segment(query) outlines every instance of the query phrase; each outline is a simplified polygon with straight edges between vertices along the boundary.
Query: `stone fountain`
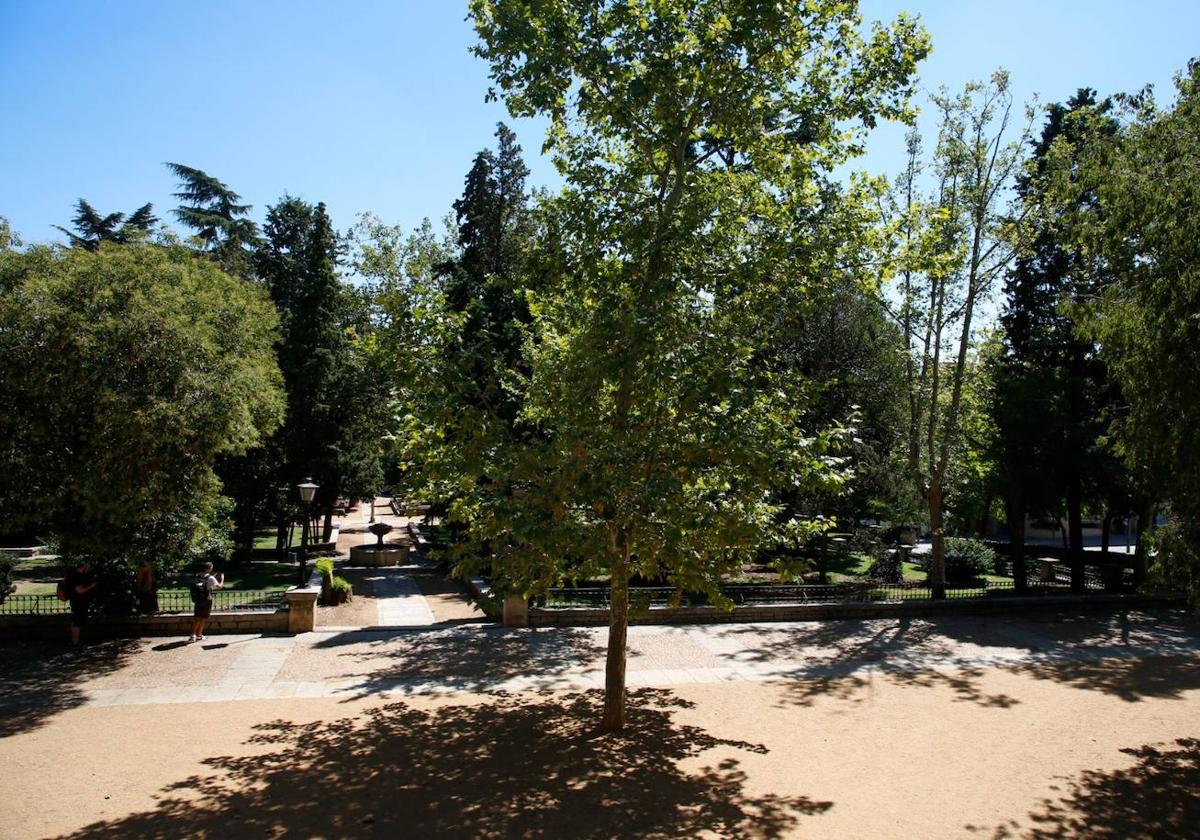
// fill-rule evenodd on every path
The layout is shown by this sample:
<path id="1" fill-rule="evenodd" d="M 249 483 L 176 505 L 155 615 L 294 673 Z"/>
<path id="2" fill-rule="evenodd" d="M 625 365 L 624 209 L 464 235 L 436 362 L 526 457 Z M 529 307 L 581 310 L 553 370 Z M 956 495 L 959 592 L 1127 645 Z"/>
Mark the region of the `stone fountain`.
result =
<path id="1" fill-rule="evenodd" d="M 400 542 L 385 542 L 385 537 L 394 530 L 392 525 L 382 522 L 377 522 L 369 526 L 368 530 L 377 537 L 377 542 L 373 544 L 367 544 L 350 547 L 350 564 L 357 566 L 391 566 L 401 564 L 406 560 L 409 549 L 407 544 Z"/>

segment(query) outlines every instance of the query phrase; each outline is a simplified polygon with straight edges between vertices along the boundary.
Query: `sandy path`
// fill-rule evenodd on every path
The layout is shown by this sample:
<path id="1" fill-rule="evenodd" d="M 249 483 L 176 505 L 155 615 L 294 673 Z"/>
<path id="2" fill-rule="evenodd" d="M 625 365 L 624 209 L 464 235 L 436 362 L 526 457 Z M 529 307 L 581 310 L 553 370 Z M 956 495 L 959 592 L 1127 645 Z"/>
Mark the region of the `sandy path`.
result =
<path id="1" fill-rule="evenodd" d="M 1159 837 L 1196 836 L 1198 749 L 1175 746 L 1176 737 L 1200 737 L 1200 689 L 1123 697 L 1118 693 L 1028 673 L 989 668 L 968 675 L 977 690 L 965 695 L 952 672 L 924 679 L 877 674 L 835 691 L 819 691 L 803 681 L 691 685 L 638 690 L 626 737 L 595 737 L 595 694 L 466 695 L 341 701 L 326 699 L 79 708 L 62 713 L 49 725 L 0 740 L 0 764 L 11 781 L 0 801 L 0 836 L 12 840 L 61 835 L 139 837 L 694 837 Z"/>

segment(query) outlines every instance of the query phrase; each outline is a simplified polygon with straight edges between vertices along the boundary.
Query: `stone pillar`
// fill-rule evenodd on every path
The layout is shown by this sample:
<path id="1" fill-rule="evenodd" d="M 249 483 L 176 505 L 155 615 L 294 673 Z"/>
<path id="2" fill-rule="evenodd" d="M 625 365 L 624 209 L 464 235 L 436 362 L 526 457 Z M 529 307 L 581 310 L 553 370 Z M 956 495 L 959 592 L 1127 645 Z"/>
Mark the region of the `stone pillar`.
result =
<path id="1" fill-rule="evenodd" d="M 504 599 L 502 620 L 505 627 L 528 627 L 528 603 L 526 599 L 516 596 L 509 596 Z"/>
<path id="2" fill-rule="evenodd" d="M 1040 582 L 1048 583 L 1056 581 L 1055 568 L 1056 570 L 1056 560 L 1039 559 L 1039 565 L 1040 573 L 1039 578 Z"/>
<path id="3" fill-rule="evenodd" d="M 315 608 L 321 589 L 319 584 L 314 586 L 311 578 L 307 587 L 293 587 L 285 592 L 288 606 L 288 632 L 294 634 L 312 632 L 315 626 Z"/>

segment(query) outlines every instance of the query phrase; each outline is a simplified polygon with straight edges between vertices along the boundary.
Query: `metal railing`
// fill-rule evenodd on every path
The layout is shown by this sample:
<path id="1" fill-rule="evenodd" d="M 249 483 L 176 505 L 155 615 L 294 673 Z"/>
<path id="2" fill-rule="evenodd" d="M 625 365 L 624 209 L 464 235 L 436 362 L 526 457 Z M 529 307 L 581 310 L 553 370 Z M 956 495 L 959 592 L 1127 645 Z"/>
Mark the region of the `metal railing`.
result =
<path id="1" fill-rule="evenodd" d="M 932 589 L 924 582 L 889 583 L 867 579 L 828 584 L 727 584 L 720 587 L 721 594 L 736 606 L 755 606 L 781 604 L 894 603 L 903 601 L 932 599 Z M 713 602 L 703 593 L 688 593 L 668 587 L 630 587 L 630 605 L 636 609 L 675 606 L 707 606 Z M 533 605 L 552 608 L 591 607 L 608 608 L 611 591 L 606 587 L 554 587 L 544 597 L 536 599 Z M 946 599 L 972 599 L 1011 596 L 1016 594 L 1014 581 L 981 580 L 965 584 L 947 583 Z M 1069 581 L 1041 582 L 1031 575 L 1023 595 L 1070 595 Z M 1085 592 L 1096 593 L 1105 589 L 1097 576 L 1086 579 Z"/>
<path id="2" fill-rule="evenodd" d="M 69 612 L 70 608 L 68 603 L 60 600 L 54 595 L 40 595 L 14 594 L 8 596 L 3 603 L 0 603 L 0 615 L 43 615 L 65 613 Z"/>
<path id="3" fill-rule="evenodd" d="M 279 609 L 287 604 L 284 590 L 219 590 L 214 593 L 213 612 L 235 612 Z M 47 615 L 69 613 L 70 603 L 61 601 L 54 594 L 36 595 L 18 594 L 9 596 L 0 606 L 0 615 Z M 191 613 L 194 607 L 189 592 L 168 590 L 158 592 L 159 613 Z"/>

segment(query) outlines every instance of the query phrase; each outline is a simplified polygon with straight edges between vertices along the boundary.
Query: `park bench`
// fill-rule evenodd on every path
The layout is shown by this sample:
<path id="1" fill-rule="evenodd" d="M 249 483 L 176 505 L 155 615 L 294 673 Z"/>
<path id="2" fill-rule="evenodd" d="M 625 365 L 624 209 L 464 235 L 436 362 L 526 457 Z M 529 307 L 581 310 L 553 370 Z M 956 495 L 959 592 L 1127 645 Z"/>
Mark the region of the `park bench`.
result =
<path id="1" fill-rule="evenodd" d="M 407 530 L 413 545 L 414 549 L 423 551 L 428 549 L 430 542 L 421 532 L 419 526 L 414 522 L 409 522 L 407 526 Z"/>

